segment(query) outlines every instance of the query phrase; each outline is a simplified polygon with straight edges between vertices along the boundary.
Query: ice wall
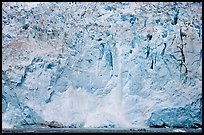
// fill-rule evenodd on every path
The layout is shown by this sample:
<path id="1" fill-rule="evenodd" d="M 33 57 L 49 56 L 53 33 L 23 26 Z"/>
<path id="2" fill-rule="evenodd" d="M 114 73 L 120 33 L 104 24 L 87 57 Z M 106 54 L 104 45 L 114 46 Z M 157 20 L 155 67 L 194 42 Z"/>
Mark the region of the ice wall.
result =
<path id="1" fill-rule="evenodd" d="M 169 126 L 170 127 L 200 127 L 202 124 L 202 102 L 202 84 L 202 3 L 195 2 L 171 3 L 150 3 L 146 2 L 132 3 L 127 2 L 105 3 L 98 2 L 48 3 L 8 3 L 4 2 L 2 8 L 2 104 L 2 109 L 3 127 L 17 127 L 21 125 L 26 125 L 50 122 L 55 121 L 62 124 L 67 127 L 98 127 L 102 128 L 127 127 Z"/>

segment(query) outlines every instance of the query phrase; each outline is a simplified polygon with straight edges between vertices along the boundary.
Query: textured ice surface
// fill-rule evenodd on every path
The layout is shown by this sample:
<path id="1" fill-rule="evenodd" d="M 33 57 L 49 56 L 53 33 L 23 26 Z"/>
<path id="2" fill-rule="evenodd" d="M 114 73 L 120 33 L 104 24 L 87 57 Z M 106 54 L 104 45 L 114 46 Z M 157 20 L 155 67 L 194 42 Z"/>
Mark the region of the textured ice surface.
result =
<path id="1" fill-rule="evenodd" d="M 20 3 L 4 2 L 2 8 L 2 108 L 3 128 L 11 127 L 18 127 L 22 125 L 51 125 L 54 127 L 60 125 L 70 128 L 122 128 L 155 126 L 182 127 L 200 127 L 202 124 L 202 103 L 202 84 L 202 3 L 195 2 L 183 3 L 174 2 L 164 3 L 150 3 L 146 2 L 132 3 L 125 2 L 107 3 L 95 2 L 89 3 L 86 2 L 82 3 L 75 2 L 71 3 Z"/>
<path id="2" fill-rule="evenodd" d="M 189 105 L 183 106 L 185 107 L 173 108 L 168 108 L 157 111 L 152 113 L 152 115 L 148 122 L 148 126 L 149 125 L 153 127 L 154 126 L 163 126 L 180 127 L 200 127 L 201 129 L 202 123 L 202 102 L 201 98 Z"/>

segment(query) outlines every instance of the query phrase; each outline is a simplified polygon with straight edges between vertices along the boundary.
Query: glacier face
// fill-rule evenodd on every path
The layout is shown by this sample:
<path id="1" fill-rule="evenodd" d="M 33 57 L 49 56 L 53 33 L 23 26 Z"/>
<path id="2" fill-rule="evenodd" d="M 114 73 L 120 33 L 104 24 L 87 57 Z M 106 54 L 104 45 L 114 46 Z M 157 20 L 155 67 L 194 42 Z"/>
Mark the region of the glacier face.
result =
<path id="1" fill-rule="evenodd" d="M 142 127 L 161 126 L 163 125 L 171 127 L 196 127 L 202 125 L 202 81 L 202 3 L 192 2 L 174 3 L 150 3 L 146 2 L 132 3 L 127 2 L 105 3 L 98 2 L 94 3 L 85 2 L 63 3 L 13 3 L 4 2 L 2 8 L 2 110 L 3 128 L 17 128 L 22 125 L 41 124 L 55 121 L 62 124 L 67 127 L 105 128 L 128 127 Z"/>

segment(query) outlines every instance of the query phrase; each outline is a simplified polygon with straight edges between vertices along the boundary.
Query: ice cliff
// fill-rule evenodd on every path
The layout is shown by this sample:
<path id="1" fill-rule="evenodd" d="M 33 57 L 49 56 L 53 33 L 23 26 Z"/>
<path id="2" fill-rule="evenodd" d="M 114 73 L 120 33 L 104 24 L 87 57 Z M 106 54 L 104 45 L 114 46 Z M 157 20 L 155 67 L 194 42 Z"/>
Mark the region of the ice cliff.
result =
<path id="1" fill-rule="evenodd" d="M 61 124 L 66 127 L 83 127 L 87 128 L 91 127 L 104 128 L 129 127 L 160 127 L 164 126 L 173 127 L 201 127 L 202 123 L 202 3 L 194 2 L 182 2 L 156 3 L 141 2 L 137 3 L 129 2 L 103 3 L 86 2 L 80 3 L 76 2 L 59 3 L 12 3 L 4 2 L 2 6 L 2 110 L 3 128 L 14 128 L 23 125 L 33 125 L 41 123 L 51 122 L 51 125 L 56 122 Z"/>

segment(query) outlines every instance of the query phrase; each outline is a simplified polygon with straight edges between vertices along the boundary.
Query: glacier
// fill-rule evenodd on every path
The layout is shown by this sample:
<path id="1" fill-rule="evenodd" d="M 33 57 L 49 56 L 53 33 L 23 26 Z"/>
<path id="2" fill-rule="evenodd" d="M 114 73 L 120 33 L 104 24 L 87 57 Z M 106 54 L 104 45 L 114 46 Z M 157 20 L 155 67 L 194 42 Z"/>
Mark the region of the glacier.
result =
<path id="1" fill-rule="evenodd" d="M 161 127 L 175 127 L 202 128 L 202 2 L 152 2 L 44 2 L 40 3 L 20 2 L 3 2 L 2 9 L 2 120 L 3 128 L 22 128 L 29 125 L 38 125 L 47 127 L 70 128 L 138 128 Z"/>

